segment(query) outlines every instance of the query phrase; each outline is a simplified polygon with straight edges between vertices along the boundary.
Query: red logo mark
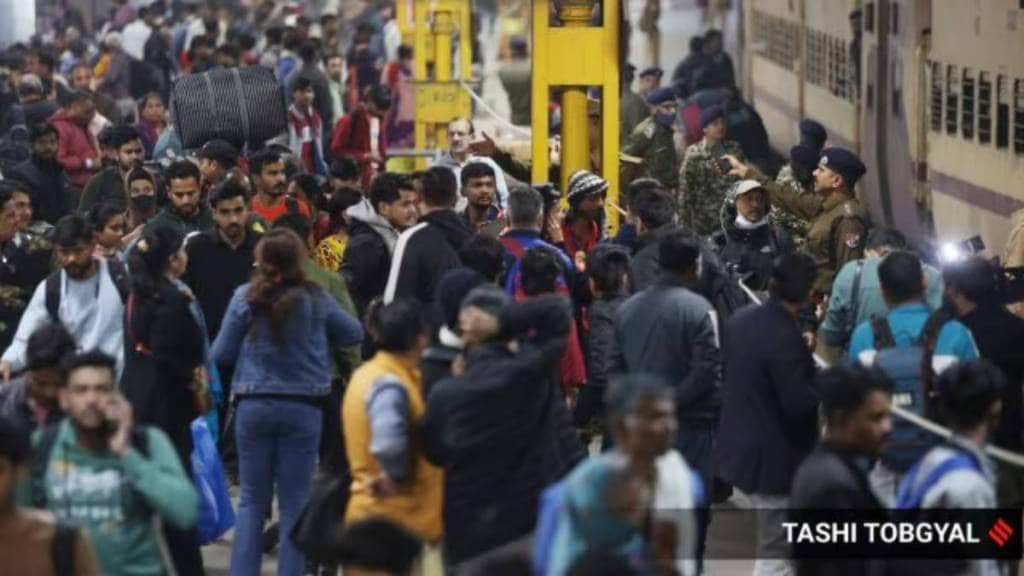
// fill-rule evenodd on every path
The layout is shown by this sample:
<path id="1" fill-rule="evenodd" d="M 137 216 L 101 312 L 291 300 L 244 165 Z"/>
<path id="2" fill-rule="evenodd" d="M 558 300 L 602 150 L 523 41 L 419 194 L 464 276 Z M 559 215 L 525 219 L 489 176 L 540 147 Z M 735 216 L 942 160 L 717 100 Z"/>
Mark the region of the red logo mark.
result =
<path id="1" fill-rule="evenodd" d="M 988 533 L 989 538 L 996 543 L 999 547 L 1003 547 L 1014 533 L 1013 528 L 1001 518 L 998 518 L 997 520 L 990 529 Z"/>

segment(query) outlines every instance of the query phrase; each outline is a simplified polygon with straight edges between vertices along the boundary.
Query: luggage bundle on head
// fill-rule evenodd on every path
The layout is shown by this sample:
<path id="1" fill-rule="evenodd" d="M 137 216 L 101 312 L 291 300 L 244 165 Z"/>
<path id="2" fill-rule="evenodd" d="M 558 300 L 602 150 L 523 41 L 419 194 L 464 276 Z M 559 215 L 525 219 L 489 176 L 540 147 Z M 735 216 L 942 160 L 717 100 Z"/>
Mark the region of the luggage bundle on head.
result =
<path id="1" fill-rule="evenodd" d="M 283 91 L 272 70 L 262 67 L 250 67 L 239 69 L 218 69 L 203 73 L 183 76 L 174 83 L 171 101 L 171 110 L 175 128 L 185 148 L 198 148 L 211 139 L 227 140 L 239 148 L 247 143 L 257 146 L 287 131 L 287 115 Z"/>

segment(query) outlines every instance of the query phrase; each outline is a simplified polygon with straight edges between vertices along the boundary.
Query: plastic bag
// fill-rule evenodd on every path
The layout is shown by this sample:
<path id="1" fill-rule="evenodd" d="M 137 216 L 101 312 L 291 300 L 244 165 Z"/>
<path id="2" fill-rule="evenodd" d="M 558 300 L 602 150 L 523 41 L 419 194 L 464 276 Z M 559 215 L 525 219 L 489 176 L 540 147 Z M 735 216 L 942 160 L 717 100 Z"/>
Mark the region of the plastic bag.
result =
<path id="1" fill-rule="evenodd" d="M 204 418 L 200 416 L 191 423 L 193 446 L 191 461 L 195 485 L 199 496 L 199 515 L 197 529 L 200 544 L 205 545 L 215 540 L 234 526 L 236 517 L 231 503 L 227 480 L 210 431 Z"/>

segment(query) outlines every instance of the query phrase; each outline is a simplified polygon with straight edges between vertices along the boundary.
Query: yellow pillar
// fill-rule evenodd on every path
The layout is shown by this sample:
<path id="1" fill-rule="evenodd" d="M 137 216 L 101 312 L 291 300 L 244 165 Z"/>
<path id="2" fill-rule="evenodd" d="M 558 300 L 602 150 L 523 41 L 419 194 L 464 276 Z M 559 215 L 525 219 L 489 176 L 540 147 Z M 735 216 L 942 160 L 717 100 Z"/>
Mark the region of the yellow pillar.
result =
<path id="1" fill-rule="evenodd" d="M 440 10 L 434 13 L 433 25 L 434 45 L 435 49 L 434 60 L 434 82 L 447 82 L 452 80 L 452 38 L 455 28 L 452 13 L 445 10 Z M 435 147 L 440 148 L 447 145 L 447 124 L 437 124 L 435 128 Z"/>
<path id="2" fill-rule="evenodd" d="M 560 187 L 564 197 L 568 192 L 569 176 L 578 169 L 590 169 L 589 142 L 587 108 L 587 94 L 585 86 L 565 86 L 563 90 L 561 116 L 561 143 L 562 149 L 561 158 Z M 559 18 L 566 28 L 583 28 L 589 25 L 595 0 L 564 0 L 559 7 Z"/>

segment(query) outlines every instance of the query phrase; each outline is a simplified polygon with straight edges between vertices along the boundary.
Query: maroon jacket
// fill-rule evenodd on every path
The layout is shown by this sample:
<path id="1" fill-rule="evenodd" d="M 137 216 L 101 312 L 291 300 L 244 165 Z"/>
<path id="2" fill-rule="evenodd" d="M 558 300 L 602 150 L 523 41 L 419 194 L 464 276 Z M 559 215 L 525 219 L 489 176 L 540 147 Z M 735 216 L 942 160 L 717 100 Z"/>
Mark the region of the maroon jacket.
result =
<path id="1" fill-rule="evenodd" d="M 74 188 L 82 190 L 90 178 L 102 167 L 97 144 L 86 126 L 81 126 L 68 117 L 66 110 L 61 109 L 49 120 L 58 132 L 58 147 L 57 160 L 64 168 Z M 86 167 L 86 160 L 91 160 L 91 167 Z"/>
<path id="2" fill-rule="evenodd" d="M 335 126 L 330 148 L 331 156 L 336 159 L 345 156 L 350 156 L 359 161 L 364 187 L 368 186 L 373 177 L 376 173 L 384 171 L 384 165 L 374 166 L 368 159 L 371 150 L 370 135 L 370 118 L 364 106 L 360 105 L 356 109 L 339 119 Z M 386 159 L 387 141 L 387 135 L 386 122 L 381 118 L 378 142 L 378 149 L 381 157 Z"/>

